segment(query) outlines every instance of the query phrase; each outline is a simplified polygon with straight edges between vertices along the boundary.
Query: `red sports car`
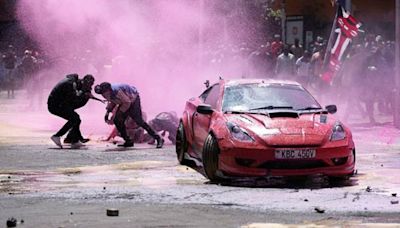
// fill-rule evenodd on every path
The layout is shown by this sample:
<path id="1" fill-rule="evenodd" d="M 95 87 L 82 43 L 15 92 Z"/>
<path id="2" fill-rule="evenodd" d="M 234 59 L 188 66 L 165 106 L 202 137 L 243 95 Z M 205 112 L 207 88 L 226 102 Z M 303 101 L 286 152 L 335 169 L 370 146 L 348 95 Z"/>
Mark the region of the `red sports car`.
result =
<path id="1" fill-rule="evenodd" d="M 260 177 L 283 176 L 304 176 L 316 174 L 321 174 L 336 178 L 346 177 L 354 173 L 355 167 L 355 147 L 350 130 L 333 116 L 336 111 L 336 105 L 331 105 L 324 108 L 314 99 L 312 95 L 299 84 L 295 82 L 251 79 L 242 79 L 238 80 L 222 80 L 208 88 L 199 97 L 188 100 L 178 128 L 176 143 L 176 150 L 178 159 L 181 164 L 187 164 L 191 160 L 203 166 L 205 173 L 210 180 L 217 181 L 227 177 Z"/>

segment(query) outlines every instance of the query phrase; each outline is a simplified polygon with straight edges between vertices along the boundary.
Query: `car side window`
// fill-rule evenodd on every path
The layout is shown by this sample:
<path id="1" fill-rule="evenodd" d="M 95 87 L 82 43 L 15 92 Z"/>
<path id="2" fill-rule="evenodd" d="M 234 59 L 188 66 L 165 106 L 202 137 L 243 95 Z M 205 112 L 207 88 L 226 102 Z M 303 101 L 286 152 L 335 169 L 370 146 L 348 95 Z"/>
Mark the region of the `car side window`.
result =
<path id="1" fill-rule="evenodd" d="M 199 97 L 204 103 L 209 93 L 213 87 L 209 87 L 211 88 L 206 89 Z"/>
<path id="2" fill-rule="evenodd" d="M 207 97 L 205 98 L 204 103 L 208 104 L 214 109 L 216 109 L 218 100 L 220 95 L 220 86 L 221 85 L 217 84 L 212 87 L 211 87 L 209 92 L 208 93 Z"/>

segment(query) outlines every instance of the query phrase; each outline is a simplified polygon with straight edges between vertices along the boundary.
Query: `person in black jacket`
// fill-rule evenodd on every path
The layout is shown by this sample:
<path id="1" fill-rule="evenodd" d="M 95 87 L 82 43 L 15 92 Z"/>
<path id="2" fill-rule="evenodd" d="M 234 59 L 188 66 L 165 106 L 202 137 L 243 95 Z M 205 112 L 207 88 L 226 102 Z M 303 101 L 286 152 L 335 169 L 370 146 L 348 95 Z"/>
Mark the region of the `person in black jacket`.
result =
<path id="1" fill-rule="evenodd" d="M 4 66 L 3 66 L 6 71 L 5 72 L 5 83 L 7 91 L 8 98 L 14 98 L 14 91 L 16 86 L 15 71 L 17 61 L 17 57 L 15 53 L 13 45 L 9 45 L 9 47 L 7 51 L 3 56 L 2 54 L 2 59 Z"/>
<path id="2" fill-rule="evenodd" d="M 81 121 L 79 116 L 74 110 L 84 106 L 90 98 L 94 98 L 91 93 L 91 89 L 94 83 L 94 77 L 91 75 L 86 75 L 83 79 L 79 79 L 77 73 L 68 75 L 55 86 L 51 92 L 48 99 L 48 108 L 49 112 L 67 120 L 67 123 L 55 134 L 50 138 L 54 143 L 62 149 L 61 138 L 62 136 L 69 132 L 65 141 L 67 143 L 71 143 L 71 148 L 79 148 L 82 144 L 90 140 L 83 138 L 83 137 L 80 131 L 80 125 Z"/>

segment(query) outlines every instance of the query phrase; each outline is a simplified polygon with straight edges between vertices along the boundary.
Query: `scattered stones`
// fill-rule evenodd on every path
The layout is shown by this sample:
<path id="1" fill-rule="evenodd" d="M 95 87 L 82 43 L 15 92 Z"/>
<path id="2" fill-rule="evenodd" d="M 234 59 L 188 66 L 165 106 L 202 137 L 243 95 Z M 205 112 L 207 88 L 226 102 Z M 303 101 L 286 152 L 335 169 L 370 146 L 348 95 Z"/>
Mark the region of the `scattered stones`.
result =
<path id="1" fill-rule="evenodd" d="M 70 212 L 70 215 L 74 215 L 74 213 L 72 212 Z"/>
<path id="2" fill-rule="evenodd" d="M 398 196 L 397 195 L 397 193 L 392 193 L 391 195 L 394 197 Z"/>
<path id="3" fill-rule="evenodd" d="M 16 219 L 12 217 L 13 218 L 9 218 L 7 221 L 7 227 L 16 227 L 17 225 L 17 220 Z"/>
<path id="4" fill-rule="evenodd" d="M 106 190 L 106 187 L 103 187 L 103 190 Z"/>
<path id="5" fill-rule="evenodd" d="M 399 201 L 397 200 L 393 200 L 392 199 L 391 204 L 399 204 Z"/>
<path id="6" fill-rule="evenodd" d="M 383 167 L 383 164 L 381 164 L 381 167 Z"/>
<path id="7" fill-rule="evenodd" d="M 349 193 L 350 192 L 345 192 L 344 194 L 344 198 L 348 198 L 347 197 Z"/>
<path id="8" fill-rule="evenodd" d="M 111 209 L 107 209 L 107 216 L 119 216 L 119 210 L 114 208 L 109 208 Z"/>
<path id="9" fill-rule="evenodd" d="M 355 202 L 356 200 L 360 200 L 360 193 L 356 193 L 354 199 L 353 197 L 352 202 Z"/>
<path id="10" fill-rule="evenodd" d="M 24 222 L 24 220 L 22 218 L 20 222 L 22 225 Z"/>
<path id="11" fill-rule="evenodd" d="M 370 186 L 367 186 L 366 190 L 367 192 L 371 192 L 372 190 Z"/>
<path id="12" fill-rule="evenodd" d="M 11 179 L 11 176 L 8 176 L 8 179 Z"/>
<path id="13" fill-rule="evenodd" d="M 314 210 L 318 213 L 325 213 L 325 210 L 318 207 L 315 207 Z"/>
<path id="14" fill-rule="evenodd" d="M 310 201 L 308 199 L 304 199 L 305 203 L 306 202 Z"/>

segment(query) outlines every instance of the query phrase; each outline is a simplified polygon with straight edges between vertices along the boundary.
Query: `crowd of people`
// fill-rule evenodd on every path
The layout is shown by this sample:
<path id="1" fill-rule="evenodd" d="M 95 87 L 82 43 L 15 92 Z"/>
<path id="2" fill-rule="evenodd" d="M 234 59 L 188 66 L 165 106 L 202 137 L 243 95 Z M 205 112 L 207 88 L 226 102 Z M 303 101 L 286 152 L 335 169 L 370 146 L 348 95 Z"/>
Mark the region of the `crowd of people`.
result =
<path id="1" fill-rule="evenodd" d="M 39 52 L 31 49 L 25 49 L 23 53 L 19 53 L 16 48 L 12 45 L 8 45 L 8 47 L 0 53 L 1 58 L 0 71 L 0 91 L 7 91 L 7 98 L 11 99 L 15 98 L 15 90 L 23 88 L 30 92 L 35 91 L 34 93 L 35 95 L 38 89 L 37 84 L 40 70 L 44 67 L 45 62 Z"/>
<path id="2" fill-rule="evenodd" d="M 328 83 L 322 80 L 322 75 L 329 61 L 325 61 L 327 47 L 329 40 L 319 36 L 305 47 L 301 45 L 299 40 L 295 39 L 294 44 L 286 44 L 281 41 L 280 35 L 275 35 L 271 41 L 264 44 L 251 46 L 245 43 L 234 46 L 219 46 L 216 50 L 208 52 L 207 59 L 210 65 L 215 65 L 217 69 L 232 65 L 241 67 L 233 71 L 240 71 L 240 76 L 244 78 L 270 78 L 297 81 L 323 101 L 339 102 L 346 106 L 344 117 L 348 118 L 356 112 L 368 117 L 371 124 L 375 124 L 376 109 L 383 114 L 392 114 L 393 110 L 394 73 L 395 47 L 394 41 L 384 39 L 381 35 L 367 34 L 353 41 L 348 53 L 345 53 L 342 65 L 332 81 Z M 245 62 L 245 65 L 239 64 Z"/>

